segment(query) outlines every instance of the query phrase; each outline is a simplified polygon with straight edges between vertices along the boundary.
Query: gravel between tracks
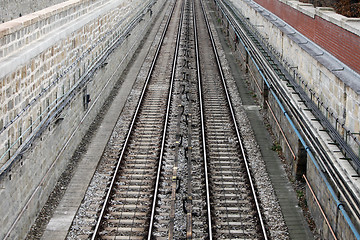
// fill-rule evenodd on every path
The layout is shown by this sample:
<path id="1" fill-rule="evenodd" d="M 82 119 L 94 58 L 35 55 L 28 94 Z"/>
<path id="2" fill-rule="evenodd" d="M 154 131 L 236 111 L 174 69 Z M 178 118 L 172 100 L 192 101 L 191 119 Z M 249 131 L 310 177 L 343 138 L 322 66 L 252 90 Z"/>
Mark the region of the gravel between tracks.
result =
<path id="1" fill-rule="evenodd" d="M 160 34 L 157 34 L 149 52 L 138 75 L 121 114 L 115 126 L 100 162 L 91 182 L 81 205 L 70 229 L 67 239 L 80 239 L 87 236 L 92 232 L 92 228 L 96 223 L 95 221 L 97 213 L 102 206 L 103 197 L 106 193 L 105 191 L 108 183 L 107 179 L 112 171 L 111 169 L 106 168 L 108 161 L 112 161 L 112 158 L 111 154 L 117 154 L 121 151 L 123 142 L 124 142 L 134 113 L 149 69 L 160 38 Z M 165 22 L 162 22 L 161 30 L 164 26 Z"/>
<path id="2" fill-rule="evenodd" d="M 227 66 L 225 55 L 221 48 L 219 47 L 218 50 L 222 64 L 232 100 L 235 110 L 237 119 L 254 178 L 257 189 L 261 189 L 258 192 L 262 209 L 264 210 L 265 218 L 270 234 L 270 238 L 275 239 L 289 239 L 286 226 L 282 216 L 281 210 L 266 170 L 265 164 L 261 157 L 260 150 L 255 140 L 253 131 L 249 128 L 250 124 L 241 101 L 235 82 Z M 66 190 L 66 186 L 70 181 L 71 177 L 76 169 L 77 164 L 82 155 L 85 151 L 92 137 L 108 108 L 118 89 L 123 81 L 119 81 L 117 88 L 112 91 L 107 103 L 90 128 L 86 136 L 73 156 L 66 170 L 63 174 L 56 187 L 31 230 L 27 239 L 40 239 L 42 232 L 50 218 L 53 212 Z M 97 172 L 94 177 L 87 194 L 79 210 L 79 215 L 75 220 L 72 231 L 68 236 L 69 239 L 77 239 L 77 235 L 86 234 L 86 232 L 80 232 L 78 225 L 83 224 L 84 218 L 88 214 L 85 210 L 87 206 L 94 204 L 93 200 L 99 193 L 96 189 L 106 189 L 101 183 L 104 175 Z M 126 120 L 132 112 L 129 110 L 123 113 L 110 140 L 110 145 L 114 137 L 125 135 L 128 125 Z M 141 81 L 137 81 L 134 88 L 129 97 L 129 102 L 134 108 L 139 92 L 139 87 L 141 87 Z M 216 32 L 213 32 L 217 46 L 221 46 L 220 45 Z M 145 73 L 144 71 L 139 75 L 144 77 Z M 212 22 L 211 24 L 212 29 L 214 29 Z M 89 226 L 93 225 L 90 221 Z"/>

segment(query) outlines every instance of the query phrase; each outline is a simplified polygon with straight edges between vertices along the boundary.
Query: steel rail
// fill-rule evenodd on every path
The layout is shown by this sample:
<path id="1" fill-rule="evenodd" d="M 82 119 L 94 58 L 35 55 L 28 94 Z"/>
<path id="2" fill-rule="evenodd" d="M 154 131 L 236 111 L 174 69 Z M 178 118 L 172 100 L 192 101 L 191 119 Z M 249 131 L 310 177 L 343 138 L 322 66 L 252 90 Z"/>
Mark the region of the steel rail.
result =
<path id="1" fill-rule="evenodd" d="M 91 239 L 94 240 L 98 237 L 100 225 L 104 216 L 105 211 L 109 203 L 110 197 L 111 192 L 115 184 L 116 179 L 120 166 L 122 160 L 127 146 L 138 115 L 141 106 L 144 98 L 145 93 L 153 72 L 156 63 L 158 59 L 159 53 L 164 41 L 165 36 L 176 5 L 176 1 L 171 10 L 171 12 L 168 18 L 164 29 L 161 36 L 155 55 L 153 59 L 145 81 L 144 86 L 142 91 L 135 111 L 132 120 L 130 127 L 128 132 L 120 155 L 110 184 L 100 213 L 98 217 L 98 220 L 96 225 Z"/>
<path id="2" fill-rule="evenodd" d="M 178 30 L 177 34 L 176 45 L 172 66 L 172 70 L 169 91 L 167 105 L 166 116 L 164 125 L 163 132 L 161 147 L 157 173 L 154 192 L 153 197 L 152 208 L 151 212 L 149 228 L 148 233 L 148 240 L 152 240 L 152 235 L 154 219 L 157 200 L 157 197 L 159 185 L 161 171 L 161 167 L 162 163 L 166 140 L 166 136 L 169 117 L 170 113 L 171 99 L 173 88 L 175 78 L 176 68 L 178 57 L 179 47 L 180 45 L 181 29 L 183 21 L 184 9 L 184 0 L 181 9 L 181 14 L 178 26 Z M 175 7 L 177 0 L 175 0 L 174 7 Z"/>
<path id="3" fill-rule="evenodd" d="M 192 137 L 192 115 L 193 114 L 189 113 L 188 118 L 188 124 L 187 128 L 188 132 L 188 145 L 187 152 L 185 157 L 187 162 L 187 175 L 188 173 L 187 182 L 187 204 L 186 208 L 187 212 L 186 217 L 186 239 L 189 240 L 193 238 L 193 190 L 192 186 L 193 182 L 193 178 L 192 173 L 193 169 L 192 158 L 192 147 L 193 142 Z M 188 101 L 188 107 L 190 112 L 193 108 L 192 107 L 192 101 L 191 94 L 189 94 Z M 192 16 L 194 15 L 193 1 L 191 1 L 191 6 L 189 6 L 189 14 L 193 13 Z M 191 35 L 190 34 L 190 20 L 188 17 L 187 22 L 189 27 L 186 32 L 187 36 Z M 188 5 L 190 5 L 188 0 Z M 193 20 L 193 25 L 194 23 L 194 18 Z M 189 58 L 189 56 L 186 57 Z"/>
<path id="4" fill-rule="evenodd" d="M 192 186 L 193 182 L 192 169 L 193 171 L 192 156 L 192 142 L 193 144 L 192 135 L 192 117 L 191 110 L 193 110 L 192 103 L 191 94 L 188 95 L 185 91 L 186 86 L 184 85 L 183 95 L 185 93 L 188 103 L 189 115 L 185 116 L 187 120 L 187 148 L 185 148 L 185 158 L 187 165 L 187 173 L 186 194 L 186 198 L 183 199 L 183 208 L 185 209 L 186 219 L 186 239 L 191 240 L 193 237 L 193 190 Z M 185 19 L 186 25 L 184 33 L 186 40 L 190 40 L 190 31 L 191 23 L 190 19 L 193 14 L 193 5 L 193 1 L 187 0 L 186 3 L 187 14 L 185 14 Z M 189 60 L 190 56 L 185 53 L 184 55 L 184 59 Z M 183 80 L 186 81 L 187 79 L 186 75 L 184 75 Z M 185 48 L 187 53 L 189 50 L 187 45 Z M 185 110 L 185 106 L 183 106 L 183 110 Z M 179 119 L 180 121 L 181 115 Z"/>
<path id="5" fill-rule="evenodd" d="M 310 129 L 310 128 L 299 111 L 291 102 L 291 100 L 287 93 L 276 83 L 280 81 L 278 76 L 273 72 L 271 67 L 261 53 L 257 49 L 256 47 L 252 45 L 252 49 L 257 56 L 255 56 L 258 62 L 262 67 L 263 72 L 266 77 L 268 81 L 271 81 L 273 89 L 270 90 L 277 90 L 277 95 L 281 96 L 283 100 L 282 103 L 287 106 L 290 111 L 289 113 L 284 110 L 285 114 L 289 115 L 290 112 L 297 121 L 301 130 L 304 134 L 307 144 L 303 142 L 305 148 L 310 146 L 313 151 L 320 157 L 316 158 L 321 168 L 320 170 L 326 172 L 328 177 L 334 183 L 340 194 L 350 207 L 350 209 L 357 218 L 360 219 L 360 203 L 346 183 L 346 181 L 339 172 L 333 165 L 329 159 L 329 157 L 326 153 L 326 150 L 322 147 L 317 138 Z M 299 95 L 305 100 L 307 105 L 312 111 L 315 117 L 322 118 L 318 112 L 319 111 L 312 110 L 315 108 L 308 97 L 303 93 Z M 298 92 L 302 91 L 299 86 L 294 89 Z M 342 204 L 341 202 L 335 199 L 338 204 Z M 295 86 L 298 84 L 294 82 L 291 83 Z M 251 40 L 248 40 L 250 44 L 252 44 Z M 325 124 L 325 128 L 330 127 Z M 332 192 L 333 190 L 329 188 L 329 191 Z M 336 194 L 333 195 L 337 198 Z M 235 11 L 232 9 L 233 13 Z M 232 8 L 231 6 L 228 7 Z"/>
<path id="6" fill-rule="evenodd" d="M 266 59 L 262 55 L 257 49 L 256 47 L 252 45 L 251 48 L 254 54 L 254 58 L 261 67 L 260 70 L 265 77 L 266 75 L 266 80 L 271 82 L 271 91 L 276 90 L 277 96 L 282 96 L 282 104 L 286 105 L 290 112 L 285 111 L 285 109 L 282 111 L 287 115 L 291 114 L 296 119 L 298 124 L 305 136 L 307 142 L 310 146 L 312 150 L 316 152 L 320 157 L 318 160 L 322 171 L 327 170 L 328 176 L 337 186 L 342 185 L 338 187 L 347 191 L 343 193 L 344 199 L 348 199 L 349 203 L 352 207 L 358 210 L 353 212 L 360 217 L 360 212 L 358 207 L 360 204 L 356 199 L 349 188 L 343 183 L 347 181 L 344 180 L 336 168 L 333 167 L 331 163 L 328 159 L 329 158 L 325 152 L 326 152 L 320 144 L 318 140 L 310 130 L 309 132 L 309 126 L 306 124 L 304 119 L 299 112 L 299 110 L 291 103 L 291 99 L 287 94 L 282 88 L 278 86 L 277 81 L 280 81 L 279 77 L 273 72 L 271 67 L 267 63 Z M 305 99 L 305 100 L 308 105 L 311 100 Z M 337 174 L 337 179 L 333 178 L 333 174 Z M 252 40 L 248 40 L 248 44 L 252 44 Z M 241 31 L 242 27 L 238 26 Z M 307 144 L 303 144 L 305 148 Z M 312 110 L 313 114 L 316 112 Z M 320 116 L 315 115 L 316 118 Z M 270 84 L 267 81 L 266 84 Z M 300 91 L 296 88 L 295 90 Z M 295 85 L 294 83 L 291 84 Z"/>
<path id="7" fill-rule="evenodd" d="M 208 239 L 211 240 L 213 239 L 212 228 L 211 210 L 210 199 L 210 193 L 208 173 L 209 172 L 207 167 L 208 165 L 205 136 L 205 126 L 204 109 L 202 95 L 201 79 L 202 79 L 200 68 L 201 68 L 200 59 L 198 39 L 196 19 L 196 14 L 194 0 L 193 3 L 193 23 L 194 33 L 195 47 L 196 63 L 197 75 L 199 94 L 199 103 L 201 128 L 202 144 L 203 151 L 204 171 L 205 182 L 206 194 L 206 203 L 207 207 L 208 225 L 208 235 L 209 233 Z"/>
<path id="8" fill-rule="evenodd" d="M 300 112 L 293 104 L 291 99 L 285 91 L 278 84 L 281 80 L 269 65 L 268 61 L 263 56 L 249 37 L 245 35 L 245 30 L 233 19 L 228 16 L 225 12 L 224 7 L 221 7 L 219 1 L 215 0 L 229 22 L 237 33 L 245 48 L 250 54 L 256 66 L 273 95 L 280 105 L 282 110 L 297 134 L 305 149 L 314 163 L 333 197 L 338 207 L 342 212 L 351 229 L 358 238 L 359 234 L 353 224 L 344 208 L 343 203 L 340 202 L 337 195 L 328 181 L 324 173 L 329 177 L 336 186 L 340 194 L 350 207 L 351 211 L 359 218 L 359 205 L 357 200 L 354 196 L 352 192 L 345 183 L 345 181 L 336 168 L 331 163 L 325 151 L 314 134 L 310 131 L 308 126 Z M 289 114 L 291 114 L 296 120 L 304 135 L 305 141 L 292 121 Z M 316 152 L 318 156 L 316 159 L 312 152 L 312 151 Z M 285 105 L 290 112 L 286 111 L 283 105 Z M 229 6 L 227 7 L 231 8 L 233 7 Z"/>
<path id="9" fill-rule="evenodd" d="M 253 182 L 251 173 L 250 169 L 246 155 L 245 150 L 237 123 L 234 110 L 232 104 L 232 103 L 227 87 L 223 71 L 221 62 L 217 51 L 216 46 L 210 25 L 203 5 L 203 1 L 200 0 L 202 11 L 204 15 L 205 20 L 210 38 L 213 50 L 216 60 L 218 69 L 221 79 L 229 108 L 237 137 L 244 160 L 245 165 L 247 174 L 253 196 L 259 222 L 264 239 L 266 240 L 268 239 L 264 221 L 262 216 L 259 202 L 257 198 L 255 187 Z"/>

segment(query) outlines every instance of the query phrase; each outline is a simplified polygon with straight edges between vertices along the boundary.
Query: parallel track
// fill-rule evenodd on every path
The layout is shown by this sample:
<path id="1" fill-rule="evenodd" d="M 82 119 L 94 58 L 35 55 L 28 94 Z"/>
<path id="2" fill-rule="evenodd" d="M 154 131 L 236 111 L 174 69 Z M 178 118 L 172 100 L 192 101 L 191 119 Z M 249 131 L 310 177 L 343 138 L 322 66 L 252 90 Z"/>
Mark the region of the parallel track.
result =
<path id="1" fill-rule="evenodd" d="M 193 26 L 193 10 L 191 0 L 184 0 L 184 14 L 181 34 L 178 64 L 174 92 L 172 108 L 171 112 L 168 132 L 167 145 L 163 162 L 159 194 L 152 238 L 182 239 L 187 238 L 205 239 L 208 235 L 206 228 L 207 222 L 204 213 L 205 206 L 204 197 L 205 191 L 203 187 L 203 180 L 200 142 L 198 97 L 196 74 L 194 59 L 195 54 L 194 49 Z"/>
<path id="2" fill-rule="evenodd" d="M 161 166 L 159 159 L 163 152 L 167 122 L 169 112 L 170 98 L 172 94 L 173 74 L 169 75 L 168 67 L 165 61 L 161 64 L 156 65 L 158 58 L 173 59 L 172 69 L 176 64 L 176 57 L 177 51 L 171 53 L 171 40 L 164 42 L 166 35 L 171 39 L 172 35 L 168 36 L 169 28 L 174 29 L 177 24 L 173 17 L 174 12 L 179 11 L 178 3 L 175 2 L 161 37 L 160 43 L 150 69 L 135 113 L 124 144 L 113 174 L 103 206 L 97 220 L 97 224 L 93 233 L 92 239 L 112 239 L 116 238 L 135 239 L 143 239 L 146 232 L 151 231 L 152 223 L 149 224 L 149 217 L 153 215 L 150 203 L 155 198 L 157 189 L 157 177 L 160 170 L 157 166 Z"/>
<path id="3" fill-rule="evenodd" d="M 235 116 L 230 97 L 227 89 L 226 82 L 212 33 L 202 1 L 196 3 L 197 13 L 201 10 L 202 14 L 197 14 L 199 17 L 199 27 L 195 27 L 196 31 L 195 34 L 200 33 L 195 38 L 201 38 L 202 42 L 201 46 L 196 42 L 197 54 L 198 76 L 200 96 L 204 155 L 204 161 L 206 182 L 208 194 L 207 195 L 209 222 L 209 239 L 217 239 L 221 238 L 230 239 L 267 239 L 267 235 L 261 213 L 250 171 Z M 210 39 L 210 43 L 204 44 L 205 38 Z M 203 31 L 207 28 L 208 34 Z"/>
<path id="4" fill-rule="evenodd" d="M 137 106 L 124 142 L 112 142 L 121 150 L 118 155 L 115 150 L 104 154 L 115 166 L 108 165 L 102 168 L 113 174 L 104 176 L 109 182 L 101 209 L 97 215 L 96 223 L 91 239 L 186 239 L 268 239 L 248 164 L 238 128 L 223 72 L 203 3 L 198 0 L 179 0 L 175 1 L 152 63 Z"/>
<path id="5" fill-rule="evenodd" d="M 216 0 L 216 3 L 228 20 L 242 41 L 252 53 L 252 58 L 258 63 L 261 72 L 269 82 L 271 89 L 288 110 L 286 114 L 295 120 L 304 136 L 309 149 L 315 153 L 318 162 L 322 170 L 336 187 L 339 194 L 357 220 L 360 220 L 360 205 L 359 200 L 348 186 L 347 180 L 343 178 L 337 169 L 333 165 L 328 156 L 326 151 L 320 143 L 316 136 L 309 130 L 310 128 L 302 115 L 299 111 L 297 106 L 281 86 L 278 82 L 287 81 L 301 98 L 304 103 L 304 108 L 308 108 L 319 121 L 329 134 L 335 143 L 339 143 L 339 146 L 346 156 L 350 157 L 353 167 L 357 172 L 360 166 L 358 157 L 352 152 L 336 130 L 332 126 L 300 86 L 290 77 L 286 77 L 278 66 L 276 59 L 273 59 L 260 41 L 249 28 L 244 20 L 233 6 L 228 1 L 220 0 Z"/>

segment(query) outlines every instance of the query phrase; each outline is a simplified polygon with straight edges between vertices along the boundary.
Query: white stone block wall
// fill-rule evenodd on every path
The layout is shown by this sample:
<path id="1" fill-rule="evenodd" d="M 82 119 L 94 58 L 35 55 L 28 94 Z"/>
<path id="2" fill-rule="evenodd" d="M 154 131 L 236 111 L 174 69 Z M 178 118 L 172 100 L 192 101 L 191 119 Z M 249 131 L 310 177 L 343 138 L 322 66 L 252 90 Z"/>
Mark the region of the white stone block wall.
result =
<path id="1" fill-rule="evenodd" d="M 356 85 L 347 78 L 347 76 L 356 76 L 356 74 L 335 73 L 328 68 L 335 69 L 340 66 L 335 64 L 326 66 L 318 61 L 279 29 L 275 25 L 242 1 L 236 1 L 238 8 L 252 23 L 261 33 L 264 38 L 271 43 L 283 61 L 291 66 L 297 66 L 297 68 L 292 68 L 288 67 L 289 70 L 296 69 L 297 79 L 310 96 L 310 89 L 312 89 L 313 100 L 324 114 L 345 138 L 347 134 L 341 126 L 341 121 L 344 126 L 352 131 L 359 132 L 359 99 L 359 91 Z M 319 173 L 320 172 L 308 155 L 307 160 L 306 176 L 315 193 L 316 196 L 339 239 L 354 239 L 354 235 L 348 223 L 329 190 L 329 187 Z M 317 227 L 316 230 L 324 240 L 333 238 L 316 202 L 307 187 L 306 200 Z M 278 105 L 275 102 L 273 110 L 277 119 L 284 131 L 287 139 L 290 143 L 290 145 L 297 154 L 298 148 L 295 146 L 298 139 Z M 348 186 L 354 193 L 358 192 L 356 187 L 354 187 L 356 180 L 347 178 L 346 173 L 353 176 L 357 174 L 352 168 L 346 164 L 340 163 L 345 161 L 341 160 L 334 164 L 348 181 Z M 270 116 L 269 120 L 275 135 L 280 141 L 284 157 L 292 168 L 296 163 L 291 158 L 289 151 L 277 127 Z M 329 149 L 329 156 L 337 160 L 343 157 L 338 148 L 334 147 L 333 149 Z M 359 156 L 358 144 L 353 139 L 348 137 L 347 142 L 353 149 Z M 359 229 L 359 222 L 355 214 L 349 211 L 348 214 L 356 229 Z M 342 195 L 338 193 L 339 202 L 346 202 L 342 197 Z M 326 135 L 327 137 L 320 141 L 329 142 L 332 140 Z M 338 118 L 338 124 L 334 120 L 334 116 L 331 116 L 330 111 Z M 274 101 L 270 94 L 269 99 L 270 104 Z M 256 89 L 251 79 L 251 86 Z M 301 78 L 304 82 L 300 82 L 299 74 Z M 324 110 L 328 107 L 329 111 Z M 337 151 L 337 155 L 333 154 Z"/>
<path id="2" fill-rule="evenodd" d="M 12 149 L 12 154 L 20 143 L 20 136 L 28 129 L 27 133 L 21 138 L 26 139 L 31 132 L 29 128 L 35 121 L 34 129 L 44 114 L 65 94 L 73 87 L 84 72 L 96 59 L 106 47 L 107 41 L 112 39 L 130 20 L 137 12 L 133 10 L 145 5 L 146 1 L 113 0 L 99 8 L 90 10 L 89 1 L 78 1 L 79 6 L 73 3 L 70 11 L 68 7 L 60 6 L 60 10 L 48 9 L 55 17 L 46 12 L 40 11 L 47 18 L 35 17 L 40 21 L 28 24 L 22 23 L 22 27 L 16 26 L 17 31 L 5 29 L 15 36 L 30 26 L 37 26 L 41 29 L 45 27 L 39 22 L 47 22 L 48 28 L 44 33 L 35 40 L 22 46 L 13 47 L 12 41 L 2 47 L 4 49 L 8 48 L 13 49 L 11 53 L 0 59 L 0 127 L 0 157 L 10 146 L 15 145 Z M 118 22 L 122 22 L 117 29 L 99 42 Z M 0 161 L 0 165 L 4 164 L 9 158 L 4 156 Z M 52 87 L 45 91 L 43 91 L 57 79 L 59 80 Z M 76 63 L 65 75 L 64 72 L 74 64 Z M 74 14 L 73 10 L 84 13 L 82 14 Z M 71 17 L 67 18 L 68 15 L 77 15 L 77 18 Z M 60 14 L 62 25 L 58 23 Z M 3 38 L 8 38 L 9 35 L 3 34 Z M 85 52 L 94 46 L 90 53 Z M 80 9 L 83 4 L 86 11 Z M 21 114 L 21 118 L 16 118 L 17 114 Z M 16 38 L 15 42 L 23 42 Z M 102 6 L 94 2 L 93 5 Z M 9 22 L 1 25 L 7 25 L 12 22 Z M 37 102 L 31 103 L 35 98 Z M 23 113 L 21 112 L 26 108 L 28 109 Z M 64 77 L 59 78 L 62 73 Z M 0 25 L 0 29 L 5 27 Z"/>
<path id="3" fill-rule="evenodd" d="M 53 30 L 73 20 L 82 16 L 100 5 L 103 1 L 87 0 L 79 4 L 79 1 L 67 1 L 62 3 L 15 19 L 11 21 L 0 24 L 0 57 L 5 57 L 22 47 L 28 45 L 44 36 Z"/>
<path id="4" fill-rule="evenodd" d="M 7 143 L 15 144 L 10 156 L 16 151 L 21 144 L 19 138 L 32 123 L 32 133 L 30 129 L 22 138 L 23 143 L 36 129 L 40 121 L 35 121 L 42 115 L 42 120 L 46 119 L 48 111 L 65 95 L 76 86 L 80 78 L 106 49 L 111 41 L 121 35 L 130 22 L 141 13 L 147 13 L 131 34 L 116 51 L 120 59 L 125 60 L 119 69 L 115 66 L 120 75 L 141 41 L 146 26 L 156 15 L 156 10 L 150 19 L 146 6 L 153 0 L 112 0 L 93 2 L 96 6 L 89 11 L 89 1 L 79 0 L 72 0 L 72 8 L 82 13 L 82 6 L 87 9 L 85 14 L 76 14 L 77 18 L 66 18 L 67 14 L 73 14 L 73 11 L 48 9 L 51 13 L 44 13 L 49 18 L 45 22 L 50 25 L 54 23 L 57 27 L 48 26 L 51 30 L 32 42 L 14 51 L 7 56 L 0 58 L 0 126 L 0 149 L 1 155 L 8 149 Z M 59 117 L 65 119 L 58 123 L 52 122 L 26 153 L 20 158 L 8 165 L 9 161 L 7 155 L 1 160 L 0 183 L 0 213 L 2 217 L 0 235 L 1 240 L 8 231 L 23 208 L 25 203 L 29 204 L 20 222 L 16 224 L 16 230 L 12 231 L 11 239 L 16 239 L 24 237 L 39 208 L 44 204 L 58 178 L 66 166 L 68 161 L 117 80 L 109 70 L 104 70 L 114 64 L 109 63 L 107 67 L 100 71 L 86 86 L 86 94 L 90 94 L 92 100 L 99 97 L 97 102 L 91 101 L 92 110 L 84 109 L 83 100 L 84 88 L 77 90 L 70 103 L 66 105 Z M 52 18 L 51 14 L 59 15 L 68 20 L 59 25 L 56 18 Z M 156 4 L 157 12 L 162 5 L 163 0 Z M 22 31 L 22 27 L 20 29 L 11 32 Z M 6 129 L 2 128 L 8 125 Z M 26 111 L 22 112 L 25 107 Z"/>

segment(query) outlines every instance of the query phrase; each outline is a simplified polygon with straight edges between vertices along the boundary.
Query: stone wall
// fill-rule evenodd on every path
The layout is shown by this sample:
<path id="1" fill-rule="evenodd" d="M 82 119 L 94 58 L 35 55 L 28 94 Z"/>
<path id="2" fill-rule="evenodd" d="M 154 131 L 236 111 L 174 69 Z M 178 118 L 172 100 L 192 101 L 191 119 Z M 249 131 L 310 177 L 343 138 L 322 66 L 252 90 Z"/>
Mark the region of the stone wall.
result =
<path id="1" fill-rule="evenodd" d="M 65 1 L 67 0 L 45 0 L 41 1 L 37 0 L 1 0 L 0 3 L 0 23 L 2 23 L 23 16 L 54 5 Z"/>
<path id="2" fill-rule="evenodd" d="M 242 14 L 249 19 L 250 23 L 254 26 L 264 41 L 272 51 L 279 59 L 296 80 L 298 84 L 302 87 L 330 122 L 352 149 L 354 153 L 359 156 L 360 152 L 360 143 L 359 139 L 360 127 L 360 75 L 320 46 L 311 41 L 311 38 L 303 35 L 290 25 L 253 1 L 232 1 Z M 344 26 L 341 30 L 346 33 L 333 35 L 345 36 L 352 36 L 356 35 L 356 39 L 346 48 L 353 48 L 355 53 L 360 45 L 355 43 L 359 41 L 360 28 L 356 22 L 349 21 L 342 20 Z M 328 19 L 334 15 L 340 16 L 330 11 L 313 8 L 312 12 L 322 16 L 322 19 Z M 297 15 L 290 12 L 286 13 L 289 6 L 282 4 L 278 8 L 289 18 L 297 19 Z M 292 1 L 287 2 L 297 6 L 302 6 L 300 3 L 296 4 Z M 325 39 L 327 35 L 322 37 L 318 36 L 316 38 Z M 360 66 L 360 61 L 356 61 L 356 66 Z M 320 35 L 321 31 L 316 31 L 316 35 Z M 339 28 L 339 26 L 331 23 L 334 27 Z M 307 4 L 306 9 L 310 11 Z M 287 8 L 280 8 L 285 5 Z M 299 11 L 293 8 L 292 11 Z M 340 48 L 343 44 L 338 44 Z M 341 16 L 342 19 L 348 18 Z M 329 40 L 330 44 L 334 42 Z"/>
<path id="3" fill-rule="evenodd" d="M 2 49 L 9 48 L 0 60 L 0 140 L 2 157 L 0 171 L 0 213 L 2 217 L 0 235 L 1 240 L 9 232 L 8 239 L 20 239 L 25 236 L 38 211 L 43 205 L 76 148 L 103 104 L 120 75 L 135 52 L 156 14 L 163 5 L 161 1 L 144 0 L 128 0 L 96 1 L 73 0 L 0 25 L 0 41 L 6 42 Z M 106 56 L 116 55 L 116 61 L 106 62 L 101 60 Z M 11 47 L 15 41 L 22 46 Z M 118 46 L 114 49 L 112 44 L 117 42 Z M 151 6 L 153 14 L 147 11 Z M 10 144 L 12 151 L 7 151 Z M 33 37 L 27 38 L 32 33 Z"/>
<path id="4" fill-rule="evenodd" d="M 0 165 L 3 165 L 22 143 L 23 139 L 27 138 L 43 119 L 45 114 L 55 105 L 60 98 L 64 97 L 75 84 L 85 69 L 93 63 L 106 46 L 106 38 L 102 42 L 96 43 L 120 20 L 117 14 L 121 11 L 127 14 L 127 8 L 117 8 L 111 16 L 105 15 L 113 5 L 108 4 L 106 8 L 95 10 L 103 1 L 91 1 L 69 1 L 14 20 L 0 25 L 0 42 L 2 42 L 0 49 L 0 95 Z M 10 146 L 14 146 L 7 156 L 3 156 Z M 96 19 L 96 14 L 104 14 L 100 19 Z M 91 53 L 86 52 L 92 47 Z M 110 16 L 112 21 L 108 21 Z"/>

